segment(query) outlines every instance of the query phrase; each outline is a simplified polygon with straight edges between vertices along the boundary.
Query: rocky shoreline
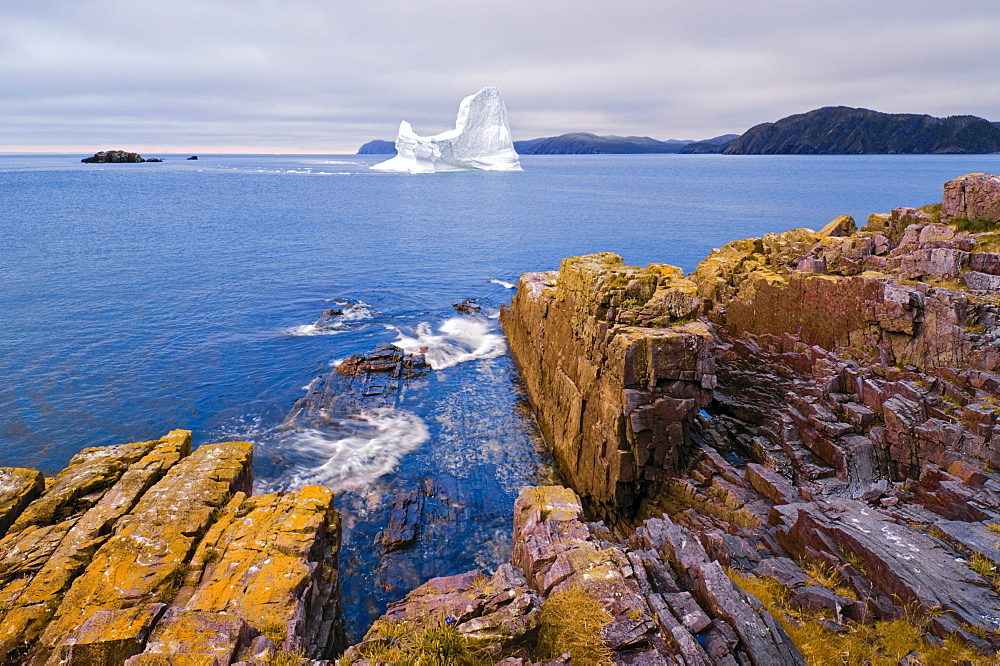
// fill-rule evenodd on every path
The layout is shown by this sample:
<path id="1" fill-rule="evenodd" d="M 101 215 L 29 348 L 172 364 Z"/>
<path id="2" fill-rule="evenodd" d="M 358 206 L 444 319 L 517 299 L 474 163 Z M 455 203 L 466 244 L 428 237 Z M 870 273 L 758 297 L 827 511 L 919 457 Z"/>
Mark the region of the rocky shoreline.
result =
<path id="1" fill-rule="evenodd" d="M 1000 177 L 974 174 L 946 183 L 943 204 L 872 215 L 861 230 L 850 217 L 837 218 L 819 232 L 802 229 L 734 242 L 714 252 L 688 277 L 672 266 L 627 267 L 611 253 L 565 259 L 559 270 L 525 275 L 502 321 L 545 439 L 572 490 L 560 487 L 526 488 L 517 501 L 512 561 L 490 577 L 476 572 L 430 581 L 393 607 L 345 657 L 345 663 L 392 663 L 419 657 L 430 627 L 442 622 L 461 638 L 450 657 L 462 664 L 462 649 L 494 663 L 762 664 L 895 663 L 992 663 L 1000 646 L 1000 478 L 993 429 L 1000 410 L 1000 357 L 995 334 L 1000 313 Z M 589 643 L 572 627 L 587 625 L 600 640 Z"/>
<path id="2" fill-rule="evenodd" d="M 425 582 L 389 609 L 337 663 L 674 664 L 992 663 L 1000 643 L 1000 343 L 1000 177 L 974 173 L 945 184 L 943 204 L 872 215 L 860 229 L 851 217 L 838 218 L 818 232 L 801 229 L 731 243 L 714 252 L 689 275 L 671 266 L 628 267 L 610 252 L 566 259 L 558 271 L 525 274 L 501 319 L 543 435 L 568 486 L 524 487 L 514 507 L 513 554 L 496 572 L 473 571 Z M 310 485 L 295 493 L 250 495 L 251 443 L 214 443 L 190 452 L 190 433 L 175 431 L 160 440 L 83 451 L 53 480 L 30 470 L 0 469 L 0 649 L 6 663 L 150 664 L 171 663 L 324 663 L 344 650 L 338 573 L 339 521 L 330 489 Z M 340 386 L 421 372 L 423 360 L 386 349 L 344 364 L 294 407 L 289 419 L 319 419 L 358 400 Z M 417 536 L 403 500 L 385 531 L 384 548 L 405 550 Z M 379 400 L 395 385 L 379 380 Z"/>
<path id="3" fill-rule="evenodd" d="M 244 441 L 207 444 L 192 452 L 190 432 L 177 430 L 158 440 L 82 450 L 56 478 L 44 480 L 39 472 L 7 468 L 0 469 L 0 523 L 9 525 L 0 541 L 0 653 L 4 663 L 61 664 L 267 663 L 283 653 L 321 660 L 335 656 L 342 648 L 343 637 L 336 566 L 340 526 L 330 490 L 312 485 L 294 493 L 251 496 L 253 445 Z"/>

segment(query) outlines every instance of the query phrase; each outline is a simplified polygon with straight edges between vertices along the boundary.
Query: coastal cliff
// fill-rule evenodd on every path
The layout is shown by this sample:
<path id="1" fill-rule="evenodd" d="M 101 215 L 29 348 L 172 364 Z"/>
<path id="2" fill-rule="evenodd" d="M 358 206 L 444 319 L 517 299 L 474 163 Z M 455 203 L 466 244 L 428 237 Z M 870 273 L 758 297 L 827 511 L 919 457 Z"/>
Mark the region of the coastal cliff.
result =
<path id="1" fill-rule="evenodd" d="M 190 432 L 177 429 L 159 440 L 82 450 L 57 477 L 46 480 L 32 470 L 0 468 L 0 525 L 7 525 L 0 543 L 0 652 L 5 663 L 88 664 L 230 663 L 237 660 L 263 664 L 283 653 L 318 659 L 333 657 L 343 646 L 337 567 L 339 521 L 329 489 L 313 486 L 289 494 L 251 495 L 253 446 L 246 442 L 209 443 L 192 452 Z"/>
<path id="2" fill-rule="evenodd" d="M 1000 447 L 992 446 L 991 378 L 1000 364 L 994 332 L 1000 313 L 992 295 L 1000 284 L 1000 233 L 962 229 L 997 226 L 1000 178 L 974 174 L 948 183 L 944 205 L 874 214 L 860 231 L 851 217 L 838 218 L 819 232 L 803 229 L 733 242 L 714 252 L 688 277 L 668 266 L 626 267 L 616 255 L 606 254 L 566 259 L 558 272 L 526 274 L 502 320 L 543 430 L 572 486 L 608 518 L 655 499 L 659 483 L 687 467 L 711 420 L 698 411 L 749 421 L 738 443 L 750 455 L 773 450 L 782 470 L 803 474 L 805 456 L 790 447 L 800 444 L 844 481 L 899 480 L 919 473 L 924 462 L 947 466 L 956 461 L 1000 463 Z M 991 412 L 969 429 L 971 409 Z M 816 384 L 803 393 L 801 383 Z"/>
<path id="3" fill-rule="evenodd" d="M 619 256 L 608 253 L 563 260 L 560 272 L 523 275 L 510 308 L 502 311 L 501 320 L 533 404 L 540 429 L 553 450 L 560 470 L 579 493 L 598 506 L 600 515 L 613 517 L 645 496 L 650 485 L 676 475 L 691 456 L 690 433 L 696 413 L 710 402 L 716 371 L 710 329 L 694 319 L 697 307 L 696 286 L 674 267 L 654 264 L 643 270 L 624 266 Z"/>

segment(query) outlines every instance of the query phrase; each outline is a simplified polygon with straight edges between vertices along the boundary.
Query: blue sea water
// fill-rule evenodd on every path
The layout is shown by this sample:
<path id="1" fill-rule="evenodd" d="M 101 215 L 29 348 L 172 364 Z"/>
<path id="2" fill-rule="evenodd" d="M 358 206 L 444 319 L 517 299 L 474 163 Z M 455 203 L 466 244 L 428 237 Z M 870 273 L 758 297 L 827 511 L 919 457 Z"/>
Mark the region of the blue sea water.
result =
<path id="1" fill-rule="evenodd" d="M 943 181 L 972 171 L 1000 172 L 1000 156 L 542 156 L 522 158 L 524 172 L 412 176 L 368 171 L 376 156 L 203 156 L 196 162 L 169 155 L 163 164 L 84 165 L 77 156 L 0 156 L 0 466 L 33 466 L 53 475 L 82 447 L 154 438 L 174 428 L 190 428 L 197 443 L 236 437 L 259 441 L 257 476 L 265 490 L 323 478 L 344 491 L 339 502 L 345 513 L 344 584 L 351 634 L 356 637 L 387 603 L 428 577 L 494 566 L 506 556 L 511 505 L 520 484 L 536 482 L 546 467 L 530 424 L 517 409 L 520 393 L 493 316 L 521 272 L 556 268 L 562 257 L 600 251 L 617 251 L 629 263 L 667 262 L 689 270 L 713 248 L 732 240 L 797 227 L 818 228 L 839 214 L 856 216 L 940 201 Z M 414 384 L 392 412 L 375 419 L 379 436 L 353 440 L 355 460 L 327 477 L 319 472 L 324 452 L 344 454 L 343 441 L 290 439 L 276 430 L 306 385 L 341 359 L 399 339 L 440 351 L 440 367 Z M 404 553 L 389 565 L 371 555 L 395 492 L 427 483 L 454 498 L 449 511 L 475 524 L 459 534 L 427 534 L 408 562 Z M 336 329 L 316 330 L 310 326 L 325 309 L 351 310 Z M 486 318 L 462 318 L 451 306 L 465 299 L 480 299 Z M 345 469 L 359 470 L 367 461 L 389 474 L 351 484 Z M 371 441 L 384 445 L 386 456 L 364 458 Z M 431 543 L 441 537 L 466 544 L 455 551 Z"/>

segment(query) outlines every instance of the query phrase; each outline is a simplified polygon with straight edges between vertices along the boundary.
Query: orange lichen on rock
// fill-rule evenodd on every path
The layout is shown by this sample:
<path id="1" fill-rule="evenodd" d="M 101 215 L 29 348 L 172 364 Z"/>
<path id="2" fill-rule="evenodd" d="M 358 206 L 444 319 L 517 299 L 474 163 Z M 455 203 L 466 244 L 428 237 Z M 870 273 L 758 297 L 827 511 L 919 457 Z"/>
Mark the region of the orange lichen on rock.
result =
<path id="1" fill-rule="evenodd" d="M 239 490 L 249 490 L 253 445 L 244 441 L 204 445 L 173 467 L 164 478 L 146 492 L 133 510 L 117 522 L 114 535 L 96 552 L 90 565 L 71 585 L 40 640 L 35 653 L 40 655 L 56 648 L 70 633 L 98 611 L 128 608 L 157 601 L 169 602 L 176 591 L 175 581 L 182 576 L 188 560 L 199 539 L 209 527 L 213 512 L 227 501 L 229 494 Z"/>

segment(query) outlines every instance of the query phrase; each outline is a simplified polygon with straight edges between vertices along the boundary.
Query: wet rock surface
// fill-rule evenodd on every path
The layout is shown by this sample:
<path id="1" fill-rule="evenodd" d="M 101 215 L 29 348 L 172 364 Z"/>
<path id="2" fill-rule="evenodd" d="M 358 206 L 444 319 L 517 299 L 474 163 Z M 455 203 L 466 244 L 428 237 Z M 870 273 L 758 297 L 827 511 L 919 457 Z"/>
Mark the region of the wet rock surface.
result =
<path id="1" fill-rule="evenodd" d="M 329 489 L 310 486 L 291 494 L 250 496 L 253 445 L 244 441 L 207 444 L 192 452 L 190 432 L 178 430 L 161 439 L 82 451 L 46 488 L 31 471 L 2 469 L 7 506 L 21 506 L 0 544 L 0 652 L 5 663 L 54 663 L 87 664 L 161 663 L 164 655 L 194 663 L 208 655 L 227 664 L 261 633 L 273 642 L 271 655 L 283 650 L 316 659 L 333 657 L 343 644 L 337 572 L 339 521 Z"/>
<path id="2" fill-rule="evenodd" d="M 287 427 L 322 427 L 348 415 L 369 409 L 393 405 L 400 390 L 407 381 L 422 376 L 430 369 L 421 355 L 408 354 L 390 344 L 380 344 L 373 353 L 366 355 L 351 355 L 329 372 L 316 378 L 308 388 L 306 396 L 296 401 L 285 420 Z"/>

